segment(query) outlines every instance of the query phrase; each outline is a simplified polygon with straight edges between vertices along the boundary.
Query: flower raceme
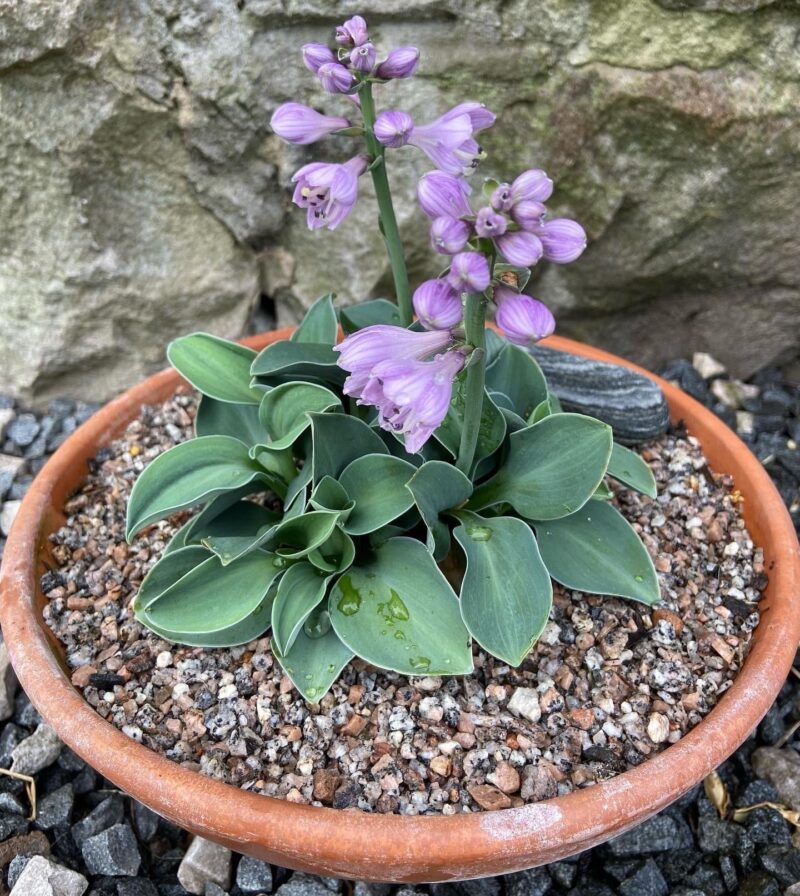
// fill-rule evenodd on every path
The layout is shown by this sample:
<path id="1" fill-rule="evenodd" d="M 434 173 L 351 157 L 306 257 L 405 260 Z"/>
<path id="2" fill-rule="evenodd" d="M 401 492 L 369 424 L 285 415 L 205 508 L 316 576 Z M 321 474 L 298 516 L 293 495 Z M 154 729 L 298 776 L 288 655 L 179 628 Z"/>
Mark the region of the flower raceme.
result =
<path id="1" fill-rule="evenodd" d="M 343 164 L 318 162 L 305 165 L 296 172 L 292 179 L 295 184 L 293 200 L 296 205 L 307 210 L 307 221 L 309 229 L 327 228 L 333 230 L 347 217 L 356 202 L 358 187 L 358 177 L 366 170 L 368 162 L 366 156 L 358 154 Z"/>

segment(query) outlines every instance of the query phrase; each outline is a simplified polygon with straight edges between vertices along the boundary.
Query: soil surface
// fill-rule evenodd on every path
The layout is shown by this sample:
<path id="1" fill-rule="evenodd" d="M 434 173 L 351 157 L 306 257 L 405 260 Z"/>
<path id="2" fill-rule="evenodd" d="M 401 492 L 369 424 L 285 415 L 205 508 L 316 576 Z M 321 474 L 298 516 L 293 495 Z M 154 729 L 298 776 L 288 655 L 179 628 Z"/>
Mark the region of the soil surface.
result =
<path id="1" fill-rule="evenodd" d="M 146 530 L 130 547 L 124 541 L 125 504 L 136 475 L 159 453 L 191 435 L 195 398 L 181 393 L 160 407 L 145 409 L 121 439 L 99 453 L 87 483 L 67 504 L 68 522 L 53 538 L 57 567 L 43 578 L 47 622 L 64 645 L 73 681 L 96 711 L 132 738 L 186 766 L 244 788 L 297 802 L 402 814 L 453 813 L 506 807 L 550 798 L 619 774 L 679 739 L 711 709 L 739 671 L 758 617 L 757 602 L 766 583 L 761 552 L 753 545 L 740 514 L 739 499 L 726 478 L 712 476 L 696 440 L 676 432 L 639 449 L 657 477 L 659 496 L 655 501 L 612 483 L 619 508 L 641 534 L 659 573 L 663 602 L 655 609 L 623 600 L 556 589 L 551 620 L 530 656 L 515 670 L 477 649 L 472 676 L 408 678 L 353 662 L 318 706 L 305 703 L 271 654 L 269 636 L 234 649 L 198 649 L 169 644 L 139 625 L 128 608 L 140 583 L 184 515 Z"/>

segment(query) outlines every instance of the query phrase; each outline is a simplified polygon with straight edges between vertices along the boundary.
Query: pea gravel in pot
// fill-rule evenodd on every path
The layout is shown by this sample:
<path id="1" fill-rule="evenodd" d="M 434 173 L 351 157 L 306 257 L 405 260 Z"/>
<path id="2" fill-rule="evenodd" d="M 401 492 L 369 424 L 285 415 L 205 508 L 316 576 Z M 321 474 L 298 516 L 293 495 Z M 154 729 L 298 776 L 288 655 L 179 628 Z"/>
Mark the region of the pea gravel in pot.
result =
<path id="1" fill-rule="evenodd" d="M 75 692 L 56 659 L 41 620 L 42 597 L 36 586 L 46 564 L 38 552 L 62 521 L 58 508 L 84 477 L 86 462 L 139 413 L 140 404 L 162 401 L 174 391 L 178 378 L 168 372 L 153 378 L 101 412 L 53 458 L 25 500 L 9 540 L 3 584 L 3 624 L 18 674 L 33 700 L 66 741 L 113 780 L 170 819 L 232 847 L 283 864 L 361 879 L 428 880 L 485 875 L 543 863 L 584 849 L 643 820 L 687 790 L 736 747 L 767 709 L 791 663 L 798 633 L 796 540 L 788 516 L 761 466 L 723 425 L 677 390 L 664 386 L 675 418 L 684 417 L 715 470 L 731 473 L 745 500 L 745 517 L 755 543 L 763 546 L 769 578 L 764 613 L 742 672 L 717 708 L 677 744 L 628 773 L 558 799 L 492 813 L 410 818 L 348 812 L 346 826 L 340 811 L 292 804 L 229 787 L 177 766 L 138 745 L 99 719 Z M 550 344 L 595 357 L 609 357 L 559 339 Z"/>

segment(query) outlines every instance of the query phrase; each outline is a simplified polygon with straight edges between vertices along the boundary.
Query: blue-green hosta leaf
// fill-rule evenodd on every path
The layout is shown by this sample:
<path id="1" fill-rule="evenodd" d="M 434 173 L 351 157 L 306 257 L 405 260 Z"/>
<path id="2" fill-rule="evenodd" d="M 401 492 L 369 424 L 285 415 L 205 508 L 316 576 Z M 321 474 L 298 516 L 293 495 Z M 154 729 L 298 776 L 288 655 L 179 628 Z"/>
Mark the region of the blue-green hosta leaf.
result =
<path id="1" fill-rule="evenodd" d="M 401 537 L 389 540 L 363 563 L 352 567 L 334 585 L 329 600 L 329 609 L 333 625 L 339 637 L 353 652 L 374 665 L 406 674 L 467 674 L 473 670 L 469 634 L 460 616 L 458 600 L 447 581 L 422 543 L 412 538 Z"/>
<path id="2" fill-rule="evenodd" d="M 284 520 L 272 530 L 266 544 L 280 556 L 290 560 L 303 558 L 316 548 L 320 548 L 332 535 L 339 518 L 339 512 L 315 510 Z"/>
<path id="3" fill-rule="evenodd" d="M 247 446 L 236 438 L 218 435 L 199 437 L 177 445 L 155 458 L 138 477 L 129 497 L 127 512 L 127 539 L 131 539 L 134 534 L 147 525 L 168 516 L 178 510 L 209 501 L 219 495 L 245 486 L 257 479 L 264 479 L 263 470 L 249 455 Z"/>
<path id="4" fill-rule="evenodd" d="M 312 379 L 342 385 L 347 373 L 337 365 L 338 356 L 328 344 L 282 340 L 266 347 L 254 360 L 250 372 L 254 376 L 268 379 L 290 377 L 294 379 Z"/>
<path id="5" fill-rule="evenodd" d="M 406 486 L 411 493 L 420 515 L 428 530 L 427 547 L 437 561 L 442 561 L 450 549 L 450 531 L 448 526 L 440 516 L 443 512 L 457 508 L 464 504 L 472 494 L 473 486 L 468 477 L 451 464 L 440 461 L 428 461 L 419 468 Z"/>
<path id="6" fill-rule="evenodd" d="M 554 519 L 572 514 L 589 500 L 602 480 L 611 453 L 612 437 L 611 427 L 592 418 L 577 414 L 556 414 L 510 436 L 508 457 L 498 472 L 488 481 L 476 489 L 469 503 L 469 509 L 478 510 L 508 502 L 521 516 L 530 519 Z"/>
<path id="7" fill-rule="evenodd" d="M 256 352 L 244 346 L 204 333 L 194 333 L 174 340 L 167 348 L 167 356 L 172 366 L 201 393 L 219 401 L 247 404 L 260 402 L 261 393 L 250 388 L 250 368 L 256 356 Z"/>
<path id="8" fill-rule="evenodd" d="M 506 342 L 504 346 L 492 360 L 487 363 L 486 376 L 487 389 L 500 392 L 508 396 L 516 413 L 526 420 L 537 406 L 548 397 L 546 380 L 539 366 L 530 354 L 523 349 L 510 343 Z"/>
<path id="9" fill-rule="evenodd" d="M 214 519 L 243 498 L 254 493 L 264 490 L 264 484 L 260 481 L 255 481 L 235 490 L 221 494 L 210 501 L 197 513 L 185 522 L 172 537 L 165 550 L 165 554 L 192 544 L 199 545 L 203 536 L 206 534 L 207 528 Z"/>
<path id="10" fill-rule="evenodd" d="M 345 334 L 350 334 L 367 326 L 380 325 L 391 325 L 402 326 L 399 310 L 396 304 L 386 299 L 378 298 L 347 307 L 340 310 L 340 321 Z"/>
<path id="11" fill-rule="evenodd" d="M 324 476 L 318 483 L 311 494 L 310 503 L 313 509 L 318 510 L 338 511 L 340 515 L 340 522 L 344 522 L 354 507 L 354 503 L 341 483 L 330 476 Z"/>
<path id="12" fill-rule="evenodd" d="M 494 361 L 505 349 L 507 341 L 491 328 L 487 328 L 485 332 L 485 341 L 486 361 L 487 369 Z"/>
<path id="13" fill-rule="evenodd" d="M 567 588 L 590 593 L 612 595 L 630 598 L 649 605 L 657 603 L 661 597 L 656 573 L 651 558 L 635 531 L 613 506 L 603 501 L 591 501 L 575 514 L 561 519 L 535 523 L 542 558 L 551 576 Z"/>
<path id="14" fill-rule="evenodd" d="M 279 582 L 277 593 L 272 609 L 272 621 L 273 643 L 281 654 L 289 653 L 301 628 L 311 613 L 324 597 L 331 575 L 326 575 L 310 563 L 302 561 L 295 564 L 289 568 Z"/>
<path id="15" fill-rule="evenodd" d="M 132 603 L 133 610 L 137 613 L 148 606 L 194 568 L 209 559 L 210 555 L 208 550 L 201 546 L 192 545 L 176 549 L 169 553 L 165 553 L 150 570 L 144 578 Z"/>
<path id="16" fill-rule="evenodd" d="M 538 404 L 528 418 L 528 425 L 537 423 L 553 413 L 553 409 L 549 397 Z"/>
<path id="17" fill-rule="evenodd" d="M 333 304 L 333 294 L 329 293 L 313 303 L 290 338 L 291 342 L 302 343 L 312 343 L 332 345 L 335 343 L 338 329 L 336 314 Z"/>
<path id="18" fill-rule="evenodd" d="M 203 395 L 199 403 L 195 420 L 195 432 L 197 436 L 224 435 L 235 437 L 250 447 L 267 440 L 267 434 L 259 420 L 259 406 L 255 404 L 238 404 L 220 401 Z"/>
<path id="19" fill-rule="evenodd" d="M 342 527 L 351 535 L 364 535 L 374 531 L 396 519 L 413 505 L 413 497 L 405 486 L 417 470 L 413 464 L 387 454 L 367 454 L 352 461 L 340 475 L 339 482 L 347 494 L 356 503 Z"/>
<path id="20" fill-rule="evenodd" d="M 593 499 L 598 500 L 610 500 L 614 498 L 614 492 L 609 487 L 605 481 L 602 481 L 598 486 L 592 496 Z"/>
<path id="21" fill-rule="evenodd" d="M 327 475 L 337 479 L 348 464 L 365 454 L 381 454 L 388 455 L 388 450 L 382 440 L 367 424 L 355 417 L 343 414 L 326 414 L 312 413 L 311 418 L 313 449 L 313 479 L 315 483 Z"/>
<path id="22" fill-rule="evenodd" d="M 502 443 L 506 433 L 505 419 L 489 394 L 485 391 L 478 439 L 475 454 L 475 464 L 494 453 Z M 453 457 L 457 457 L 458 453 L 465 413 L 465 380 L 463 375 L 456 379 L 450 406 L 446 417 L 434 433 L 434 438 L 449 451 Z"/>
<path id="23" fill-rule="evenodd" d="M 638 453 L 615 443 L 612 448 L 611 456 L 607 470 L 608 475 L 628 486 L 652 498 L 657 498 L 657 488 L 655 478 L 650 467 Z"/>
<path id="24" fill-rule="evenodd" d="M 284 500 L 284 516 L 289 515 L 294 516 L 305 509 L 308 494 L 307 489 L 311 482 L 312 466 L 311 462 L 306 462 L 304 466 L 299 472 L 289 485 Z"/>
<path id="25" fill-rule="evenodd" d="M 454 529 L 454 535 L 464 551 L 467 563 L 460 594 L 461 614 L 470 633 L 485 650 L 513 666 L 518 666 L 529 652 L 547 623 L 552 605 L 552 584 L 529 525 L 515 517 L 495 517 L 485 518 L 467 511 L 461 511 L 456 514 L 461 524 Z"/>
<path id="26" fill-rule="evenodd" d="M 254 615 L 259 618 L 271 585 L 284 572 L 284 566 L 275 555 L 264 551 L 256 551 L 227 566 L 223 566 L 217 558 L 213 556 L 191 570 L 147 605 L 139 615 L 143 622 L 171 640 L 192 645 L 210 645 L 218 643 L 219 634 L 227 641 L 233 628 L 239 638 L 238 626 Z"/>
<path id="27" fill-rule="evenodd" d="M 227 565 L 259 547 L 269 536 L 270 531 L 275 528 L 280 521 L 280 516 L 273 511 L 252 502 L 243 501 L 234 505 L 209 522 L 204 527 L 201 543 L 219 557 L 223 565 Z"/>
<path id="28" fill-rule="evenodd" d="M 353 563 L 355 556 L 355 545 L 352 538 L 337 524 L 328 540 L 307 554 L 307 559 L 320 570 L 324 572 L 343 572 Z"/>
<path id="29" fill-rule="evenodd" d="M 323 412 L 333 409 L 342 410 L 340 400 L 333 392 L 321 385 L 302 382 L 283 383 L 263 395 L 259 410 L 259 417 L 262 428 L 270 435 L 271 441 L 264 448 L 275 451 L 289 448 L 311 424 L 308 412 Z"/>
<path id="30" fill-rule="evenodd" d="M 289 653 L 284 656 L 278 651 L 274 651 L 279 663 L 300 693 L 309 702 L 319 702 L 347 664 L 353 657 L 353 652 L 342 643 L 331 626 L 327 611 L 323 608 L 311 614 L 297 636 Z"/>

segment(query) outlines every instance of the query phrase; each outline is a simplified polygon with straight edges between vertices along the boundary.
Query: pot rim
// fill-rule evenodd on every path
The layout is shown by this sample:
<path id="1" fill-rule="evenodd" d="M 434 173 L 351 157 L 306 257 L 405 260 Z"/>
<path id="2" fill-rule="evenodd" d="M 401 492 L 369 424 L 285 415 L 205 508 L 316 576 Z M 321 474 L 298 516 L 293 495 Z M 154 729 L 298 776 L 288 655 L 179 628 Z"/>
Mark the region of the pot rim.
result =
<path id="1" fill-rule="evenodd" d="M 790 515 L 763 466 L 736 435 L 707 409 L 671 384 L 628 361 L 572 340 L 553 336 L 542 343 L 548 347 L 628 367 L 658 382 L 666 395 L 673 421 L 684 420 L 690 433 L 699 438 L 712 470 L 731 474 L 744 498 L 744 515 L 755 544 L 763 548 L 770 582 L 760 605 L 762 614 L 743 667 L 720 701 L 702 721 L 675 744 L 616 777 L 560 797 L 515 808 L 450 816 L 397 816 L 294 804 L 279 799 L 241 790 L 182 767 L 130 739 L 95 712 L 72 685 L 58 658 L 57 641 L 42 619 L 39 577 L 45 571 L 48 536 L 60 523 L 64 498 L 85 478 L 87 462 L 101 446 L 120 434 L 143 405 L 165 399 L 181 382 L 171 369 L 157 373 L 110 402 L 73 433 L 46 463 L 25 496 L 7 541 L 0 579 L 0 618 L 10 658 L 21 684 L 38 711 L 72 749 L 116 785 L 164 817 L 201 836 L 280 865 L 326 875 L 374 881 L 413 882 L 463 879 L 511 872 L 564 858 L 604 841 L 647 819 L 698 783 L 741 744 L 770 707 L 792 665 L 800 635 L 800 551 Z M 257 349 L 291 334 L 290 327 L 243 341 Z"/>

